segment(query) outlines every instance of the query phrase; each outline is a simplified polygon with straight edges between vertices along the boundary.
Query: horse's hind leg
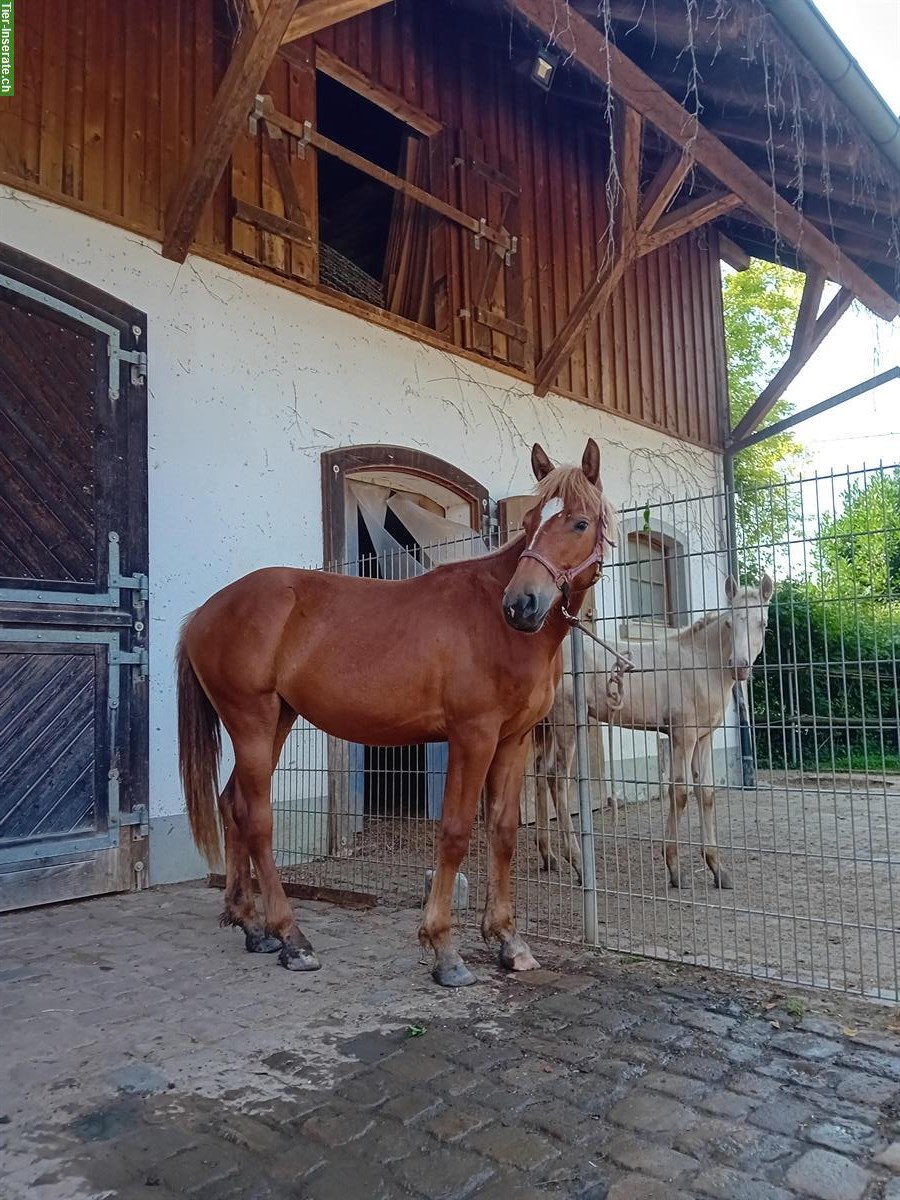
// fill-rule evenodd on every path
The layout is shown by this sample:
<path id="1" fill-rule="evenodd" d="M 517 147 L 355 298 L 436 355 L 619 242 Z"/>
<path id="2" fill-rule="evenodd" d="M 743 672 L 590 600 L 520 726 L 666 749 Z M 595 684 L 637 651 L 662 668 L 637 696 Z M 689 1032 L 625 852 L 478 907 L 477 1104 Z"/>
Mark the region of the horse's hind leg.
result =
<path id="1" fill-rule="evenodd" d="M 583 880 L 583 861 L 579 839 L 575 834 L 569 804 L 569 788 L 572 778 L 572 770 L 576 749 L 575 724 L 565 727 L 564 732 L 556 731 L 553 764 L 549 777 L 549 785 L 557 815 L 562 853 L 571 866 L 580 885 Z"/>
<path id="2" fill-rule="evenodd" d="M 230 730 L 235 752 L 235 771 L 239 787 L 236 795 L 235 818 L 249 850 L 260 886 L 266 919 L 265 932 L 281 942 L 280 964 L 291 970 L 317 970 L 320 964 L 308 940 L 299 929 L 281 883 L 275 863 L 272 844 L 273 820 L 271 801 L 271 778 L 284 742 L 297 715 L 274 694 L 260 702 L 260 712 L 245 717 L 237 730 Z"/>
<path id="3" fill-rule="evenodd" d="M 535 826 L 536 842 L 543 870 L 549 873 L 558 869 L 558 862 L 551 848 L 549 825 L 549 810 L 547 800 L 549 784 L 549 773 L 553 759 L 553 734 L 550 729 L 539 726 L 534 731 L 535 754 L 534 759 L 535 812 Z"/>
<path id="4" fill-rule="evenodd" d="M 277 938 L 267 935 L 256 909 L 250 873 L 250 860 L 248 848 L 234 817 L 235 792 L 238 787 L 233 772 L 219 798 L 219 805 L 225 838 L 226 878 L 223 913 L 219 922 L 224 926 L 236 926 L 244 931 L 246 951 L 256 953 L 271 953 L 280 949 L 281 943 Z"/>
<path id="5" fill-rule="evenodd" d="M 486 942 L 496 937 L 500 942 L 500 964 L 509 969 L 519 971 L 533 969 L 539 965 L 515 926 L 510 883 L 510 867 L 519 824 L 519 803 L 528 739 L 528 734 L 523 738 L 515 738 L 500 743 L 487 776 L 486 789 L 489 857 L 487 897 L 482 922 L 482 934 Z"/>
<path id="6" fill-rule="evenodd" d="M 687 804 L 688 790 L 687 779 L 692 767 L 694 740 L 692 735 L 688 736 L 683 729 L 670 732 L 671 750 L 671 779 L 669 789 L 670 804 L 665 830 L 665 858 L 671 886 L 676 889 L 686 885 L 687 879 L 682 877 L 679 864 L 677 839 L 679 820 Z"/>
<path id="7" fill-rule="evenodd" d="M 716 887 L 725 890 L 732 890 L 734 886 L 730 872 L 721 865 L 717 844 L 712 765 L 712 734 L 701 737 L 698 741 L 694 756 L 694 777 L 695 793 L 700 811 L 704 857 L 707 865 L 712 873 Z"/>

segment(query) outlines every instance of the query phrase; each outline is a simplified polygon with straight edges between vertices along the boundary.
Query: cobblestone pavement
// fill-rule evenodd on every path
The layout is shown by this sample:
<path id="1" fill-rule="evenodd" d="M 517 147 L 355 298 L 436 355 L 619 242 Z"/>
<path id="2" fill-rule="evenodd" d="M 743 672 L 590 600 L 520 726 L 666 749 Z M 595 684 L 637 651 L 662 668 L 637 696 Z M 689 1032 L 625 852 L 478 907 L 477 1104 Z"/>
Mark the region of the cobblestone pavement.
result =
<path id="1" fill-rule="evenodd" d="M 381 1200 L 387 1198 L 514 1200 L 551 1196 L 599 1200 L 791 1200 L 900 1200 L 900 1041 L 887 1030 L 894 1013 L 883 1008 L 839 1005 L 830 997 L 774 997 L 771 988 L 646 962 L 537 946 L 545 969 L 527 976 L 505 976 L 468 932 L 464 950 L 482 982 L 462 992 L 435 988 L 413 942 L 417 914 L 380 909 L 363 914 L 304 903 L 302 920 L 325 964 L 315 976 L 289 974 L 270 957 L 246 955 L 240 935 L 215 927 L 220 895 L 194 885 L 0 917 L 0 1198 L 7 1200 L 82 1200 L 86 1198 L 232 1200 Z"/>

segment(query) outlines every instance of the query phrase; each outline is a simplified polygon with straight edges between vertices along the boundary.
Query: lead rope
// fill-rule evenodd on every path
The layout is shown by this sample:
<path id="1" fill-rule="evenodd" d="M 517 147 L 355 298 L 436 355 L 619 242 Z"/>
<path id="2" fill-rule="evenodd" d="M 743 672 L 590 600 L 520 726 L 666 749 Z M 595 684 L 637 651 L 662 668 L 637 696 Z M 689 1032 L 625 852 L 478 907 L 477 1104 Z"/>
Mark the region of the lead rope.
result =
<path id="1" fill-rule="evenodd" d="M 635 670 L 635 665 L 630 655 L 621 653 L 618 649 L 597 635 L 582 620 L 568 611 L 569 588 L 564 586 L 561 613 L 571 628 L 577 628 L 614 657 L 614 665 L 608 677 L 606 686 L 608 741 L 609 752 L 608 757 L 610 784 L 609 804 L 612 812 L 613 827 L 617 827 L 618 817 L 618 805 L 615 789 L 614 744 L 614 728 L 617 717 L 623 705 L 624 675 Z"/>

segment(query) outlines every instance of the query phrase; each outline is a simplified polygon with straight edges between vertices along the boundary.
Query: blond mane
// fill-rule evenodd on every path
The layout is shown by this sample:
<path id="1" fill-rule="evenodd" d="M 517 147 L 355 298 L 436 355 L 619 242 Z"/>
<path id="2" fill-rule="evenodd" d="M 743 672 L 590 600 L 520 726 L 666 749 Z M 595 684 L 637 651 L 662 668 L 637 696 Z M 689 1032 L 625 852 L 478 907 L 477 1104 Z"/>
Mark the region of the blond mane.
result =
<path id="1" fill-rule="evenodd" d="M 560 466 L 553 469 L 536 484 L 535 493 L 541 506 L 558 496 L 568 508 L 581 508 L 590 513 L 597 512 L 598 508 L 603 519 L 606 537 L 614 542 L 616 526 L 616 513 L 614 508 L 605 498 L 601 487 L 591 483 L 580 467 L 572 466 Z"/>

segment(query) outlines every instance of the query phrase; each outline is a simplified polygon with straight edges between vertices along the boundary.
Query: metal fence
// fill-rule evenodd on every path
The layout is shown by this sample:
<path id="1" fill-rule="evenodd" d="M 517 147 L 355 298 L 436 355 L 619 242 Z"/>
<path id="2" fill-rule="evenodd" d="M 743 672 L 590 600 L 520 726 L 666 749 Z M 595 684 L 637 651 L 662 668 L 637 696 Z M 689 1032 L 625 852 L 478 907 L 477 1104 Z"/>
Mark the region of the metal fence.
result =
<path id="1" fill-rule="evenodd" d="M 636 663 L 629 700 L 611 727 L 586 713 L 603 707 L 611 659 L 574 633 L 552 719 L 537 728 L 525 780 L 514 879 L 519 927 L 532 935 L 900 1001 L 897 893 L 900 897 L 900 668 L 900 469 L 881 468 L 786 482 L 738 498 L 738 547 L 728 547 L 723 494 L 649 503 L 621 513 L 616 550 L 597 587 L 589 620 L 597 634 L 632 655 Z M 285 747 L 275 778 L 276 850 L 283 877 L 291 882 L 368 893 L 389 904 L 421 905 L 434 859 L 447 756 L 444 745 L 392 748 L 351 746 L 298 721 Z M 423 544 L 395 524 L 390 539 L 363 539 L 359 553 L 340 570 L 397 579 L 490 548 L 476 536 Z M 766 573 L 775 581 L 765 635 L 749 681 L 738 683 L 715 655 L 734 647 L 720 614 L 739 627 L 724 584 L 735 555 L 752 604 Z M 663 709 L 679 712 L 693 737 L 710 736 L 708 791 L 688 773 L 685 789 L 678 788 L 679 738 L 657 730 Z M 484 904 L 486 848 L 480 813 L 454 897 L 460 922 L 475 923 Z M 665 831 L 673 788 L 684 807 L 677 834 L 679 888 L 673 888 L 665 859 Z M 710 806 L 717 829 L 721 887 L 706 863 Z M 568 860 L 584 854 L 583 881 Z M 542 797 L 549 815 L 538 827 Z"/>

